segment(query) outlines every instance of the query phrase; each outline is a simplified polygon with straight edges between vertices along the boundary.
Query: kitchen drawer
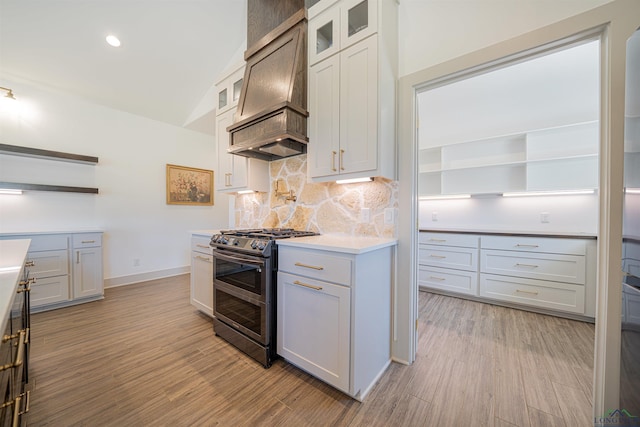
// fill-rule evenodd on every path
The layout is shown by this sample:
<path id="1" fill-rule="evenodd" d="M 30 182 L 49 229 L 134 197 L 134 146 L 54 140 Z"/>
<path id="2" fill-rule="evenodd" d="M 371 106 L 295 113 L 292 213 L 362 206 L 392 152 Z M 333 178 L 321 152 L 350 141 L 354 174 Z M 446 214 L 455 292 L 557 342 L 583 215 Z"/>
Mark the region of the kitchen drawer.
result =
<path id="1" fill-rule="evenodd" d="M 65 234 L 43 235 L 39 235 L 12 236 L 12 238 L 21 239 L 32 239 L 29 248 L 29 252 L 56 250 L 67 249 L 69 246 L 69 235 Z"/>
<path id="2" fill-rule="evenodd" d="M 278 270 L 338 284 L 351 286 L 351 279 L 352 263 L 351 259 L 340 256 L 333 255 L 329 252 L 303 249 L 284 246 L 278 248 Z"/>
<path id="3" fill-rule="evenodd" d="M 30 299 L 31 297 L 31 307 L 35 308 L 39 306 L 66 301 L 70 301 L 69 276 L 57 276 L 37 280 L 31 286 Z"/>
<path id="4" fill-rule="evenodd" d="M 571 283 L 584 285 L 586 272 L 584 256 L 508 251 L 481 250 L 481 272 L 494 274 Z"/>
<path id="5" fill-rule="evenodd" d="M 34 266 L 29 268 L 29 276 L 38 279 L 55 276 L 67 275 L 69 271 L 68 250 L 64 249 L 65 250 L 57 250 L 37 252 L 29 252 L 27 255 L 27 261 L 34 261 Z"/>
<path id="6" fill-rule="evenodd" d="M 73 234 L 73 249 L 79 249 L 85 247 L 98 247 L 102 246 L 102 233 L 84 233 L 80 234 Z"/>
<path id="7" fill-rule="evenodd" d="M 423 232 L 419 232 L 419 243 L 424 244 L 462 247 L 473 248 L 479 248 L 479 236 L 466 234 L 443 233 Z"/>
<path id="8" fill-rule="evenodd" d="M 420 266 L 418 273 L 419 286 L 422 286 L 464 294 L 477 295 L 478 281 L 478 274 L 474 272 L 458 271 L 433 267 Z"/>
<path id="9" fill-rule="evenodd" d="M 419 264 L 424 265 L 439 267 L 474 271 L 478 271 L 478 249 L 468 248 L 427 245 L 419 244 Z"/>
<path id="10" fill-rule="evenodd" d="M 586 255 L 586 243 L 584 239 L 573 239 L 534 237 L 506 236 L 481 236 L 481 249 L 512 250 L 530 252 L 551 253 L 581 255 Z"/>
<path id="11" fill-rule="evenodd" d="M 585 290 L 584 286 L 537 280 L 480 274 L 479 295 L 483 297 L 531 306 L 580 314 L 584 314 L 585 306 Z"/>
<path id="12" fill-rule="evenodd" d="M 209 237 L 196 236 L 192 236 L 191 241 L 191 247 L 192 251 L 204 253 L 211 255 L 212 253 L 212 247 L 210 246 L 211 238 Z"/>

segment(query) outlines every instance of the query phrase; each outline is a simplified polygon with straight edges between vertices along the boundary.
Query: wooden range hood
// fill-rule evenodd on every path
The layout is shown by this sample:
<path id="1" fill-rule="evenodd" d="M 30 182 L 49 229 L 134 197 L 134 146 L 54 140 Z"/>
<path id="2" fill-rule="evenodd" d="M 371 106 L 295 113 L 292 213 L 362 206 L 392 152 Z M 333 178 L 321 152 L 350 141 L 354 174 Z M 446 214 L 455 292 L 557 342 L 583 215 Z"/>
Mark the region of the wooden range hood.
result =
<path id="1" fill-rule="evenodd" d="M 237 111 L 232 125 L 227 128 L 230 136 L 228 153 L 262 159 L 268 161 L 305 153 L 308 140 L 306 120 L 308 115 L 307 106 L 307 59 L 306 40 L 307 24 L 304 2 L 299 0 L 248 0 L 248 17 L 247 42 L 249 47 L 245 53 L 246 67 Z M 293 8 L 298 8 L 294 13 L 289 12 Z M 259 31 L 268 31 L 263 36 Z M 282 15 L 288 16 L 283 20 Z"/>

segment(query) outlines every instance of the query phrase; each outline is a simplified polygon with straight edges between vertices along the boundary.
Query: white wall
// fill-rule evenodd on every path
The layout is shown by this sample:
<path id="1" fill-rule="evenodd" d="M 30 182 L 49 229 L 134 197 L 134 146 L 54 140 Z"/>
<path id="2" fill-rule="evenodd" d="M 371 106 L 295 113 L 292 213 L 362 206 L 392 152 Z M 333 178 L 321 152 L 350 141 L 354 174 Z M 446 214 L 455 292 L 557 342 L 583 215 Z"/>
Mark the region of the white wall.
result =
<path id="1" fill-rule="evenodd" d="M 74 230 L 80 228 L 98 228 L 105 230 L 104 251 L 104 276 L 108 283 L 118 284 L 139 279 L 151 272 L 149 277 L 186 268 L 190 263 L 188 230 L 220 228 L 229 224 L 227 197 L 216 197 L 212 207 L 167 205 L 165 171 L 167 163 L 212 170 L 216 169 L 217 161 L 214 137 L 86 102 L 80 99 L 25 83 L 2 80 L 0 86 L 12 87 L 22 111 L 13 112 L 0 107 L 0 139 L 2 143 L 99 157 L 99 163 L 95 166 L 1 155 L 0 160 L 0 181 L 6 181 L 98 187 L 99 195 L 49 192 L 27 192 L 21 196 L 0 196 L 0 232 L 55 230 Z M 134 266 L 134 258 L 139 260 L 139 266 Z"/>
<path id="2" fill-rule="evenodd" d="M 583 233 L 596 236 L 598 224 L 598 195 L 572 195 L 570 196 L 512 197 L 508 198 L 493 196 L 486 198 L 476 198 L 452 200 L 427 200 L 419 202 L 419 222 L 420 228 L 432 230 L 462 230 L 522 232 L 569 233 Z M 541 223 L 541 213 L 547 213 L 548 222 Z"/>
<path id="3" fill-rule="evenodd" d="M 401 0 L 399 10 L 399 75 L 404 76 L 448 60 L 561 20 L 606 3 L 612 0 L 428 0 Z"/>

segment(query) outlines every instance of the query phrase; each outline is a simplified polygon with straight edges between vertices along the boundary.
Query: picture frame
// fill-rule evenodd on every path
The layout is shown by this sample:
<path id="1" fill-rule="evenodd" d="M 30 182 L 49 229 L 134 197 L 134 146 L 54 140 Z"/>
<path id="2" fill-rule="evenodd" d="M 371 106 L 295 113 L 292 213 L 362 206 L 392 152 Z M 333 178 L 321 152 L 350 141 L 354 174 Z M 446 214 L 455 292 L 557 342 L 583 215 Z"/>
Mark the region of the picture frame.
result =
<path id="1" fill-rule="evenodd" d="M 213 185 L 214 171 L 170 164 L 166 164 L 166 203 L 170 205 L 188 205 L 211 206 L 214 204 L 214 194 Z"/>

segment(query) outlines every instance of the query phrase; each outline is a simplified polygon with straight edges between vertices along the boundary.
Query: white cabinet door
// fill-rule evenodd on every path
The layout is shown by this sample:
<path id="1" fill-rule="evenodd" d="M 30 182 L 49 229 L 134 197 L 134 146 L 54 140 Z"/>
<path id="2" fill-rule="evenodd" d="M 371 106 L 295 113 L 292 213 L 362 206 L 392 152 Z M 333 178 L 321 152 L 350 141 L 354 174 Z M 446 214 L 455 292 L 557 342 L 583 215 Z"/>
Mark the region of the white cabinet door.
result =
<path id="1" fill-rule="evenodd" d="M 191 304 L 203 312 L 213 317 L 213 259 L 212 255 L 200 252 L 192 251 L 191 268 Z"/>
<path id="2" fill-rule="evenodd" d="M 229 144 L 229 134 L 225 129 L 233 123 L 234 110 L 230 110 L 216 117 L 216 127 L 218 150 L 218 174 L 216 186 L 218 190 L 231 190 L 247 186 L 247 158 L 229 154 L 227 151 Z"/>
<path id="3" fill-rule="evenodd" d="M 73 255 L 73 260 L 74 264 L 73 271 L 73 285 L 74 291 L 73 298 L 76 299 L 101 295 L 103 294 L 102 254 L 102 247 L 91 247 L 89 248 L 75 249 Z"/>
<path id="4" fill-rule="evenodd" d="M 339 169 L 340 174 L 357 172 L 376 169 L 377 165 L 378 135 L 377 130 L 378 93 L 377 89 L 378 79 L 377 36 L 372 36 L 340 53 L 340 138 Z"/>
<path id="5" fill-rule="evenodd" d="M 309 112 L 308 127 L 310 144 L 308 146 L 309 154 L 308 159 L 309 176 L 314 177 L 330 176 L 338 174 L 338 156 L 340 148 L 340 55 L 335 55 L 315 65 L 309 69 Z"/>
<path id="6" fill-rule="evenodd" d="M 345 392 L 349 393 L 350 352 L 350 288 L 280 272 L 278 276 L 277 305 L 277 342 L 278 354 L 299 367 L 322 380 Z"/>

